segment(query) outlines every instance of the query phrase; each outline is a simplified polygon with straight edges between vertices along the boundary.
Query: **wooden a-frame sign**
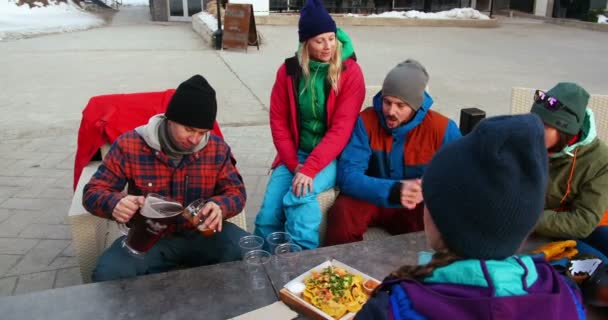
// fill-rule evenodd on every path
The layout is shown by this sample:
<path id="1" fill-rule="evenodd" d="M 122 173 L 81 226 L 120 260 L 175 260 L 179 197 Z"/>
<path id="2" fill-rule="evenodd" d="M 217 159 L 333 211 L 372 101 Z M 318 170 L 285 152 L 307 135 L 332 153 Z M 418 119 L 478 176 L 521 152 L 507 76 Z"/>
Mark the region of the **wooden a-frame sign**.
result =
<path id="1" fill-rule="evenodd" d="M 224 19 L 224 27 L 223 32 L 222 47 L 226 49 L 243 49 L 247 50 L 248 46 L 257 46 L 259 51 L 259 44 L 255 21 L 253 14 L 253 8 L 252 4 L 237 4 L 227 3 Z"/>

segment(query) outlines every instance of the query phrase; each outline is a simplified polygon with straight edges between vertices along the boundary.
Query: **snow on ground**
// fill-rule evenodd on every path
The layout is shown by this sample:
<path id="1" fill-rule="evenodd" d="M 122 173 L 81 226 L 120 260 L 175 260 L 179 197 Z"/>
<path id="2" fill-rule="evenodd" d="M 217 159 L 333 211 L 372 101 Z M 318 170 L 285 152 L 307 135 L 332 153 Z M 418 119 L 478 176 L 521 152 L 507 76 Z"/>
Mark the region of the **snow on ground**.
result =
<path id="1" fill-rule="evenodd" d="M 414 10 L 408 11 L 393 11 L 376 14 L 366 15 L 350 14 L 347 16 L 357 17 L 380 18 L 390 18 L 433 19 L 472 19 L 487 20 L 489 17 L 472 8 L 457 8 L 447 11 L 435 12 L 427 13 Z"/>
<path id="2" fill-rule="evenodd" d="M 39 1 L 31 8 L 27 4 L 19 6 L 15 3 L 15 0 L 0 0 L 0 40 L 11 38 L 16 39 L 39 34 L 64 32 L 89 29 L 89 28 L 101 26 L 104 22 L 101 18 L 85 11 L 70 1 L 67 3 L 49 0 L 49 6 L 44 6 Z"/>
<path id="3" fill-rule="evenodd" d="M 122 6 L 149 6 L 149 0 L 122 0 Z"/>
<path id="4" fill-rule="evenodd" d="M 347 14 L 346 16 L 350 17 L 373 18 L 397 18 L 432 19 L 472 19 L 487 20 L 489 17 L 471 8 L 457 8 L 452 10 L 432 13 L 427 13 L 414 10 L 408 11 L 397 11 L 385 12 L 381 14 L 362 15 L 358 14 Z M 217 30 L 217 20 L 215 16 L 203 11 L 197 17 L 204 22 L 208 26 L 210 30 Z M 133 1 L 140 1 L 138 0 L 130 0 Z"/>
<path id="5" fill-rule="evenodd" d="M 216 17 L 209 13 L 204 11 L 202 11 L 198 16 L 199 19 L 205 23 L 210 30 L 213 31 L 217 30 L 217 21 Z"/>
<path id="6" fill-rule="evenodd" d="M 608 24 L 608 17 L 604 15 L 599 15 L 597 16 L 598 20 L 597 23 L 602 24 Z"/>

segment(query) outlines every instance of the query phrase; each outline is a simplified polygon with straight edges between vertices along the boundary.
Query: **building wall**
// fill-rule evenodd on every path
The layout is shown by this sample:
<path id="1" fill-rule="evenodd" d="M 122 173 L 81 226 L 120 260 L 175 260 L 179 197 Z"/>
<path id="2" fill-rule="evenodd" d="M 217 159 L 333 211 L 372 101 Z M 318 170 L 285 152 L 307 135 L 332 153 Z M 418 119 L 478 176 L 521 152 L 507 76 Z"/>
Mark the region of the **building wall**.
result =
<path id="1" fill-rule="evenodd" d="M 153 21 L 168 21 L 168 17 L 169 13 L 168 10 L 168 5 L 167 0 L 148 0 L 150 1 L 150 5 L 151 15 Z"/>
<path id="2" fill-rule="evenodd" d="M 590 3 L 590 9 L 607 9 L 607 1 L 605 0 L 591 0 Z"/>
<path id="3" fill-rule="evenodd" d="M 494 2 L 494 11 L 499 10 L 509 9 L 510 7 L 510 1 L 508 0 L 493 0 Z"/>

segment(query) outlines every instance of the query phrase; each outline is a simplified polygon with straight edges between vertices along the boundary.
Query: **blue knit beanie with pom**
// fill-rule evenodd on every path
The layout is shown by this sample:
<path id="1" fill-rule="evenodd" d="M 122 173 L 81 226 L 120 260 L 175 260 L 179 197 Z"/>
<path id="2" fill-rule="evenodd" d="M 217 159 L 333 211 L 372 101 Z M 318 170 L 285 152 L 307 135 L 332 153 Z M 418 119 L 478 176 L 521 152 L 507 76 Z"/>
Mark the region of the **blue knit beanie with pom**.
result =
<path id="1" fill-rule="evenodd" d="M 298 31 L 299 35 L 299 41 L 303 42 L 320 34 L 330 32 L 337 32 L 336 23 L 324 7 L 320 0 L 308 0 L 300 12 L 299 27 Z"/>

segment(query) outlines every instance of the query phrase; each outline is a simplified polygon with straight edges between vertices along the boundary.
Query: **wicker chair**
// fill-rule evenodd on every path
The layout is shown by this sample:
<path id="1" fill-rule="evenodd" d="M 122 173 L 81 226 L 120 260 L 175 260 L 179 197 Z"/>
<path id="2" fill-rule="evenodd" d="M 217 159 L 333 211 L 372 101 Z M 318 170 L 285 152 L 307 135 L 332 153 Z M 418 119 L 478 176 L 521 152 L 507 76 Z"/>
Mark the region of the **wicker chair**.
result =
<path id="1" fill-rule="evenodd" d="M 604 95 L 592 94 L 589 103 L 588 107 L 591 108 L 594 113 L 597 132 L 598 137 L 604 141 L 608 141 L 608 95 Z M 512 89 L 511 104 L 511 114 L 517 114 L 526 113 L 530 111 L 533 101 L 534 93 L 535 89 L 515 87 Z"/>
<path id="2" fill-rule="evenodd" d="M 83 188 L 100 165 L 102 161 L 93 161 L 82 171 L 68 214 L 68 220 L 70 224 L 72 233 L 73 243 L 79 263 L 81 275 L 83 282 L 87 283 L 91 281 L 91 275 L 98 258 L 116 239 L 122 235 L 118 229 L 116 222 L 98 217 L 89 213 L 82 205 Z M 227 220 L 246 230 L 246 217 L 243 210 L 241 213 Z"/>

